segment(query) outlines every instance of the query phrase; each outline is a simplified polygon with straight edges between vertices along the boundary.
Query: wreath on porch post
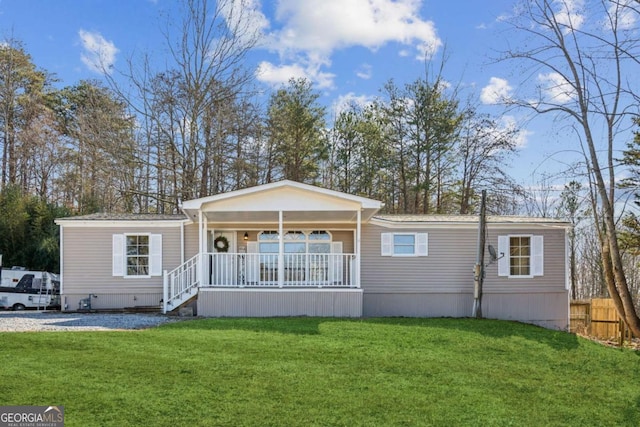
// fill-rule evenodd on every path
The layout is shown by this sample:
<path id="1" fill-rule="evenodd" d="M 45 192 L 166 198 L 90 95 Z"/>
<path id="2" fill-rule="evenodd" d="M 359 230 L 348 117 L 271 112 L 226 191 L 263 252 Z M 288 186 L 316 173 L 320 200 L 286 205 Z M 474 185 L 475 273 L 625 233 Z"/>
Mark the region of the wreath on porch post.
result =
<path id="1" fill-rule="evenodd" d="M 224 253 L 228 252 L 229 248 L 229 242 L 227 238 L 223 236 L 218 236 L 214 241 L 214 246 L 217 252 L 224 252 Z"/>

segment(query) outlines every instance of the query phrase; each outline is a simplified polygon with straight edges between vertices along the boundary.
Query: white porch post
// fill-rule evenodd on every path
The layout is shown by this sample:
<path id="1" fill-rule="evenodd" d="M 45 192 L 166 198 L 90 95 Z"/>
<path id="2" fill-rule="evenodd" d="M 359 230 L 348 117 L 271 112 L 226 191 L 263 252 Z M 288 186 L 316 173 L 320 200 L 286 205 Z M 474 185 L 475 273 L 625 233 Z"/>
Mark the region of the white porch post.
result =
<path id="1" fill-rule="evenodd" d="M 166 314 L 167 312 L 168 301 L 169 293 L 168 287 L 169 283 L 168 274 L 167 270 L 163 270 L 163 301 L 162 314 Z"/>
<path id="2" fill-rule="evenodd" d="M 215 238 L 215 228 L 208 229 L 208 220 L 206 220 L 206 224 L 205 233 L 206 238 L 204 244 L 204 249 L 203 253 L 205 253 L 203 262 L 205 265 L 204 269 L 206 273 L 206 285 L 213 285 L 214 270 L 216 270 L 216 268 L 220 268 L 221 259 L 216 255 L 209 255 L 209 236 L 211 236 L 212 242 Z M 211 253 L 216 253 L 216 248 L 212 246 Z"/>
<path id="3" fill-rule="evenodd" d="M 356 242 L 356 262 L 355 281 L 356 281 L 355 285 L 357 288 L 361 288 L 360 279 L 360 272 L 361 264 L 360 266 L 361 257 L 360 252 L 361 254 L 361 209 L 358 209 L 357 214 Z"/>
<path id="4" fill-rule="evenodd" d="M 278 286 L 282 288 L 284 284 L 284 256 L 283 223 L 283 211 L 279 210 L 279 224 L 278 231 L 279 239 L 278 272 Z"/>
<path id="5" fill-rule="evenodd" d="M 201 287 L 204 283 L 205 275 L 205 264 L 204 260 L 206 249 L 206 219 L 203 214 L 202 210 L 199 210 L 199 268 L 197 269 L 198 273 L 198 280 Z"/>

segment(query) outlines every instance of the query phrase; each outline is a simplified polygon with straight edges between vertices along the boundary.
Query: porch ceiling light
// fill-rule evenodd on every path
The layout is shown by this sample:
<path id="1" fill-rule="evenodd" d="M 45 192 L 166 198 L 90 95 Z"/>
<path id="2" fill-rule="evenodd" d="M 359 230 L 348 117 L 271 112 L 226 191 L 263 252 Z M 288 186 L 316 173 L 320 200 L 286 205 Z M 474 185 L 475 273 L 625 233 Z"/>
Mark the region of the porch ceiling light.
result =
<path id="1" fill-rule="evenodd" d="M 249 237 L 248 232 L 245 232 L 244 235 L 244 240 L 247 241 L 248 241 Z"/>

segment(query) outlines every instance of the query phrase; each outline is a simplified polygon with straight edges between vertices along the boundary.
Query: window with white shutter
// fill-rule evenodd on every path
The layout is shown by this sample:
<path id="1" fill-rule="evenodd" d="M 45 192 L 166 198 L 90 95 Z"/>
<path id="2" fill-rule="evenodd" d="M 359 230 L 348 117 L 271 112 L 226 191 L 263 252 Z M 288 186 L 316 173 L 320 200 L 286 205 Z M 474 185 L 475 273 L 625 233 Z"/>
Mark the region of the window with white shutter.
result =
<path id="1" fill-rule="evenodd" d="M 537 276 L 542 276 L 544 273 L 544 243 L 543 236 L 523 235 L 507 235 L 498 237 L 498 250 L 499 254 L 498 267 L 498 275 L 501 276 L 519 278 L 529 278 Z"/>
<path id="2" fill-rule="evenodd" d="M 428 233 L 381 233 L 381 256 L 405 257 L 428 256 Z"/>
<path id="3" fill-rule="evenodd" d="M 119 277 L 141 277 L 162 276 L 162 235 L 158 234 L 141 234 L 114 234 L 112 237 L 112 275 Z"/>

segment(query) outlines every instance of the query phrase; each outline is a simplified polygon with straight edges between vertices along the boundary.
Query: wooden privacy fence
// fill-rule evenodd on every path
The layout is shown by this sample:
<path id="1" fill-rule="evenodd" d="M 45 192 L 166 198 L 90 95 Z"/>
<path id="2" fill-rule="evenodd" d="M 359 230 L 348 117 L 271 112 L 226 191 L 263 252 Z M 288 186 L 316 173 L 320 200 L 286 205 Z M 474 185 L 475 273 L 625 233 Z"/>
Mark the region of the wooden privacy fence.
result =
<path id="1" fill-rule="evenodd" d="M 595 298 L 588 301 L 572 301 L 570 305 L 570 331 L 574 333 L 583 333 L 590 336 L 602 339 L 616 339 L 621 345 L 625 339 L 630 340 L 632 337 L 630 332 L 618 315 L 612 299 L 608 298 Z"/>

